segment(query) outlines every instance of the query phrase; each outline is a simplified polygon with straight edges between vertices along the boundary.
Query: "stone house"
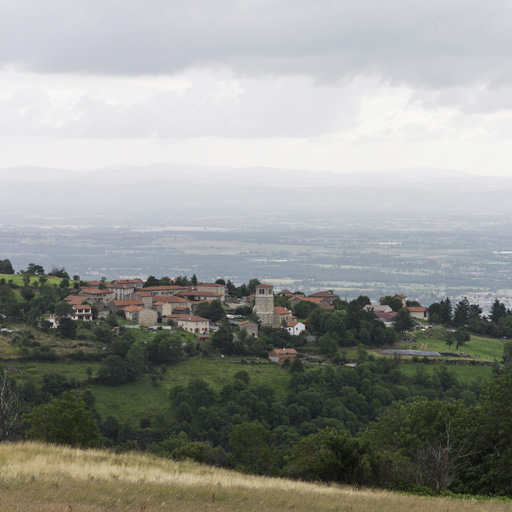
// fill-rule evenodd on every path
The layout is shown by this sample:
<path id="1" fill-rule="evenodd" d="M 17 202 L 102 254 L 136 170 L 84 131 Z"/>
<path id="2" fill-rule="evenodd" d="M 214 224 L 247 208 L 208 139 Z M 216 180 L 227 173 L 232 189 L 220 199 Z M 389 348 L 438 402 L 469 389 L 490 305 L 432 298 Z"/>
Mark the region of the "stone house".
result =
<path id="1" fill-rule="evenodd" d="M 196 334 L 208 334 L 210 330 L 209 326 L 210 324 L 209 320 L 198 316 L 186 315 L 172 315 L 172 317 L 175 321 L 179 327 L 183 328 L 185 331 L 190 332 Z"/>
<path id="2" fill-rule="evenodd" d="M 270 361 L 274 362 L 278 364 L 283 364 L 287 358 L 292 362 L 293 362 L 297 356 L 297 353 L 295 349 L 288 349 L 285 348 L 281 349 L 274 349 L 270 352 L 268 357 Z"/>
<path id="3" fill-rule="evenodd" d="M 411 317 L 421 320 L 427 320 L 428 318 L 428 309 L 425 307 L 406 307 L 407 310 L 409 310 Z"/>
<path id="4" fill-rule="evenodd" d="M 94 303 L 99 309 L 103 309 L 109 307 L 110 303 L 114 300 L 115 296 L 114 292 L 110 290 L 104 289 L 92 288 L 86 287 L 82 287 L 78 293 L 79 296 L 84 297 L 89 301 Z"/>
<path id="5" fill-rule="evenodd" d="M 246 321 L 240 322 L 239 325 L 240 329 L 246 330 L 250 336 L 255 337 L 253 338 L 258 338 L 259 327 L 257 323 L 247 320 Z"/>
<path id="6" fill-rule="evenodd" d="M 203 282 L 197 284 L 196 289 L 199 292 L 213 292 L 219 294 L 219 299 L 222 303 L 226 303 L 227 294 L 227 290 L 225 285 L 214 283 L 201 283 Z"/>

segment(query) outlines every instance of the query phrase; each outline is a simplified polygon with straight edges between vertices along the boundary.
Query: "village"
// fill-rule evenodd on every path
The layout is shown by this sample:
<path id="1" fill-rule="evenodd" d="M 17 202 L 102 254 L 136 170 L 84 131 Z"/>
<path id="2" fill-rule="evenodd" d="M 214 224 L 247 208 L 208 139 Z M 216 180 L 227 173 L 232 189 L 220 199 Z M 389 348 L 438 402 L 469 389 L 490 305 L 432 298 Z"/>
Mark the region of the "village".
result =
<path id="1" fill-rule="evenodd" d="M 320 308 L 326 313 L 335 313 L 341 297 L 331 291 L 320 291 L 307 296 L 300 292 L 293 293 L 286 289 L 275 293 L 273 285 L 261 283 L 255 285 L 254 293 L 242 298 L 230 296 L 224 282 L 210 283 L 201 282 L 187 286 L 175 284 L 151 286 L 145 286 L 142 278 L 107 281 L 83 281 L 63 300 L 71 307 L 67 318 L 89 322 L 97 317 L 104 318 L 110 314 L 123 317 L 131 323 L 127 328 L 145 328 L 149 330 L 177 328 L 196 335 L 198 342 L 205 341 L 219 328 L 219 324 L 197 314 L 204 303 L 220 307 L 230 325 L 246 331 L 251 338 L 258 338 L 262 328 L 284 329 L 292 336 L 304 335 L 311 341 L 317 338 L 308 334 L 305 319 L 300 319 L 291 312 L 297 304 L 304 303 Z M 417 305 L 409 306 L 404 294 L 381 298 L 380 305 L 366 304 L 363 309 L 370 313 L 386 327 L 391 327 L 397 314 L 385 300 L 390 298 L 407 310 L 412 319 L 428 321 L 428 308 Z M 297 354 L 294 348 L 275 348 L 269 355 L 269 360 L 281 364 L 288 358 L 293 361 Z M 250 315 L 225 314 L 243 306 L 253 311 Z M 53 315 L 47 318 L 53 328 L 57 328 L 61 317 Z M 275 304 L 284 301 L 291 309 Z"/>

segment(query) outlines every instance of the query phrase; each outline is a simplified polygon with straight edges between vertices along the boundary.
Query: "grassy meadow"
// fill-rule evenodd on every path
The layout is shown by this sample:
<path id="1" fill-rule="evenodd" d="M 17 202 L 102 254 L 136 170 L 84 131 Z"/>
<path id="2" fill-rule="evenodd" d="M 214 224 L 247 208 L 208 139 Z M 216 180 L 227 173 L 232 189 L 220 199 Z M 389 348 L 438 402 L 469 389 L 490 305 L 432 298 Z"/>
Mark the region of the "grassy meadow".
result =
<path id="1" fill-rule="evenodd" d="M 292 510 L 296 512 L 371 512 L 407 512 L 420 510 L 424 512 L 504 512 L 511 509 L 511 501 L 419 497 L 388 492 L 333 485 L 322 485 L 242 474 L 189 462 L 177 462 L 140 454 L 116 454 L 107 451 L 91 450 L 84 451 L 71 448 L 50 446 L 38 443 L 5 444 L 0 444 L 0 507 L 7 512 L 113 512 L 132 511 L 149 512 L 164 511 L 183 512 L 196 511 L 251 512 Z"/>
<path id="2" fill-rule="evenodd" d="M 150 380 L 144 378 L 136 382 L 125 384 L 121 387 L 115 387 L 94 385 L 90 387 L 96 398 L 96 407 L 102 418 L 110 415 L 114 416 L 119 420 L 128 421 L 132 418 L 138 421 L 142 414 L 152 415 L 170 407 L 169 390 L 173 387 L 179 385 L 187 385 L 190 380 L 200 378 L 205 381 L 217 391 L 230 381 L 235 373 L 241 370 L 247 371 L 253 384 L 266 384 L 274 389 L 278 397 L 284 399 L 286 395 L 286 389 L 290 375 L 286 370 L 276 365 L 265 362 L 260 364 L 240 364 L 240 358 L 228 358 L 222 359 L 219 355 L 206 359 L 193 358 L 168 367 L 157 387 Z"/>
<path id="3" fill-rule="evenodd" d="M 6 282 L 12 281 L 14 285 L 20 286 L 24 286 L 23 280 L 24 276 L 19 274 L 0 274 L 0 279 L 4 278 Z M 47 276 L 43 276 L 48 284 L 53 284 L 60 285 L 62 278 L 51 276 Z M 40 276 L 30 276 L 30 285 L 34 286 L 35 283 L 39 284 L 39 280 Z M 71 279 L 69 279 L 70 284 L 71 288 L 75 282 Z"/>

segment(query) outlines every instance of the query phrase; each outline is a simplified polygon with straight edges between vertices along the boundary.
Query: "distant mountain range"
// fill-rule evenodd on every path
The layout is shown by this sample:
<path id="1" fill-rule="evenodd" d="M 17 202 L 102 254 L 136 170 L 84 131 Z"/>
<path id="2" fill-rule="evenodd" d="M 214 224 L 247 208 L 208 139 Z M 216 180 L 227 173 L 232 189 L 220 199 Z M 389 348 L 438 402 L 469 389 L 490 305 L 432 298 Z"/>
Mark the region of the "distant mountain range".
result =
<path id="1" fill-rule="evenodd" d="M 58 220 L 92 224 L 109 222 L 124 224 L 163 225 L 178 219 L 200 218 L 215 224 L 226 218 L 246 219 L 251 224 L 275 218 L 285 221 L 330 218 L 338 216 L 363 217 L 371 216 L 434 217 L 445 215 L 491 216 L 512 214 L 512 178 L 500 176 L 478 176 L 457 171 L 422 168 L 376 172 L 337 173 L 267 168 L 227 168 L 156 164 L 145 166 L 124 166 L 78 171 L 37 167 L 0 168 L 0 222 L 12 222 L 36 215 L 54 222 Z"/>

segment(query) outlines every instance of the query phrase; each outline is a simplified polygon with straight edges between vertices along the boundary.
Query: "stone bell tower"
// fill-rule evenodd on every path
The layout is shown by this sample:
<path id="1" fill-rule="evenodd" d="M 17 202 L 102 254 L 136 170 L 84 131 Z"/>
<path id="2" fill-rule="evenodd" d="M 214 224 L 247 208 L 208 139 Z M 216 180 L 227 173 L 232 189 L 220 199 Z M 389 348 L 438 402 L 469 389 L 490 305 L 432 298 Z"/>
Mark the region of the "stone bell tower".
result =
<path id="1" fill-rule="evenodd" d="M 273 285 L 261 284 L 256 286 L 255 291 L 255 303 L 253 311 L 257 314 L 261 321 L 262 326 L 273 326 L 274 304 Z"/>

